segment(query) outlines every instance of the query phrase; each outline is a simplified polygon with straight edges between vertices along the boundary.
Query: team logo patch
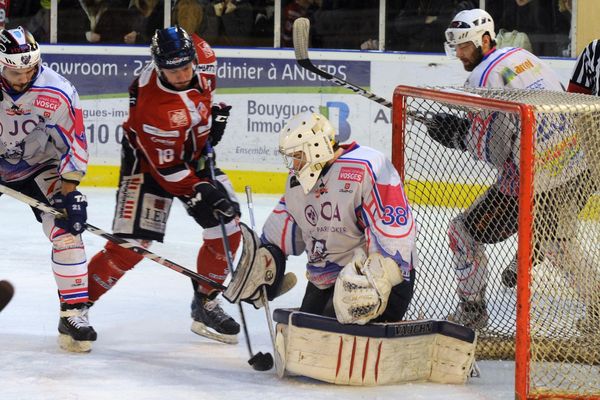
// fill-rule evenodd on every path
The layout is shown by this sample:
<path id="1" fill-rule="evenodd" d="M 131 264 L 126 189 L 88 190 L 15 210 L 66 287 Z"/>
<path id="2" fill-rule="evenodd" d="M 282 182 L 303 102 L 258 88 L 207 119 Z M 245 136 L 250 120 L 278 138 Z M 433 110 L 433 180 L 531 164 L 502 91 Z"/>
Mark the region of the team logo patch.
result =
<path id="1" fill-rule="evenodd" d="M 305 209 L 304 212 L 306 220 L 313 226 L 316 226 L 318 219 L 318 215 L 316 211 L 312 205 L 308 205 Z"/>
<path id="2" fill-rule="evenodd" d="M 59 99 L 52 97 L 44 95 L 38 95 L 34 101 L 34 106 L 37 107 L 52 111 L 56 111 L 60 106 L 61 103 Z"/>
<path id="3" fill-rule="evenodd" d="M 362 182 L 364 177 L 364 170 L 360 168 L 346 167 L 342 167 L 338 176 L 338 180 L 347 181 Z"/>
<path id="4" fill-rule="evenodd" d="M 188 117 L 185 109 L 181 109 L 177 110 L 173 110 L 168 112 L 170 124 L 172 128 L 176 128 L 183 127 L 189 125 Z"/>
<path id="5" fill-rule="evenodd" d="M 21 56 L 21 63 L 26 65 L 30 63 L 31 59 L 31 56 L 29 55 L 25 55 Z"/>

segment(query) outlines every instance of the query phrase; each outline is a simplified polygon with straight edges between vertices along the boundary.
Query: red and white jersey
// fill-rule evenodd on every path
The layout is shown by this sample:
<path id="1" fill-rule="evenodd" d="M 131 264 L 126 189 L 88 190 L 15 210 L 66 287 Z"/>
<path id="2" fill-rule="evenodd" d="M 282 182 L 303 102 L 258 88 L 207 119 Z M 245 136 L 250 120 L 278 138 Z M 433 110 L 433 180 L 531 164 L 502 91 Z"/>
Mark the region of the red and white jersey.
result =
<path id="1" fill-rule="evenodd" d="M 211 126 L 211 109 L 213 94 L 216 85 L 215 74 L 216 70 L 214 54 L 208 45 L 200 44 L 201 48 L 197 48 L 200 60 L 206 61 L 198 65 L 197 81 L 192 88 L 184 90 L 175 90 L 165 86 L 160 79 L 153 63 L 147 66 L 130 87 L 130 104 L 129 119 L 123 124 L 129 141 L 143 156 L 140 161 L 141 172 L 149 172 L 164 189 L 175 196 L 195 194 L 194 187 L 202 180 L 195 175 L 196 165 L 206 142 Z"/>
<path id="2" fill-rule="evenodd" d="M 486 54 L 481 62 L 476 66 L 467 79 L 465 86 L 470 87 L 505 88 L 528 89 L 535 89 L 563 91 L 564 89 L 557 74 L 537 57 L 526 50 L 519 48 L 508 47 L 499 49 L 494 48 Z"/>
<path id="3" fill-rule="evenodd" d="M 196 67 L 197 82 L 192 88 L 185 90 L 176 90 L 166 87 L 159 78 L 154 63 L 148 65 L 130 87 L 130 103 L 129 118 L 124 124 L 125 132 L 131 144 L 143 155 L 140 161 L 141 172 L 149 172 L 165 190 L 176 196 L 194 194 L 194 187 L 202 180 L 195 175 L 196 165 L 206 142 L 211 126 L 211 107 L 216 84 L 216 55 L 207 42 L 196 35 L 192 35 L 196 50 L 198 61 Z"/>
<path id="4" fill-rule="evenodd" d="M 508 47 L 500 49 L 495 48 L 486 54 L 481 62 L 470 74 L 465 84 L 468 87 L 503 88 L 564 91 L 564 89 L 557 74 L 538 58 L 526 50 L 519 48 Z M 476 159 L 487 162 L 496 168 L 499 172 L 497 184 L 501 192 L 510 195 L 517 195 L 519 190 L 519 162 L 518 135 L 505 127 L 517 125 L 504 120 L 511 117 L 505 114 L 493 113 L 485 117 L 479 112 L 472 122 L 471 128 L 465 140 L 465 144 L 469 153 Z"/>
<path id="5" fill-rule="evenodd" d="M 390 161 L 379 151 L 353 143 L 343 146 L 345 153 L 324 170 L 313 189 L 306 196 L 296 178 L 291 174 L 287 181 L 285 193 L 263 226 L 263 239 L 280 247 L 286 255 L 298 255 L 305 251 L 308 255 L 307 278 L 319 288 L 326 288 L 333 285 L 341 269 L 353 259 L 355 249 L 361 248 L 368 254 L 379 253 L 396 261 L 405 279 L 410 279 L 409 271 L 416 266 L 417 258 L 415 243 L 415 221 L 399 176 Z"/>
<path id="6" fill-rule="evenodd" d="M 197 56 L 197 62 L 196 71 L 201 81 L 205 82 L 210 91 L 213 95 L 216 88 L 216 76 L 217 62 L 216 55 L 210 45 L 204 40 L 194 33 L 192 37 L 194 43 Z"/>
<path id="7" fill-rule="evenodd" d="M 3 97 L 0 106 L 0 178 L 6 182 L 23 180 L 47 165 L 57 165 L 57 173 L 67 179 L 80 180 L 86 172 L 88 159 L 87 144 L 79 96 L 74 86 L 66 79 L 51 69 L 40 66 L 37 74 L 33 79 L 31 86 L 23 93 L 15 93 L 4 79 L 0 79 L 0 85 Z"/>

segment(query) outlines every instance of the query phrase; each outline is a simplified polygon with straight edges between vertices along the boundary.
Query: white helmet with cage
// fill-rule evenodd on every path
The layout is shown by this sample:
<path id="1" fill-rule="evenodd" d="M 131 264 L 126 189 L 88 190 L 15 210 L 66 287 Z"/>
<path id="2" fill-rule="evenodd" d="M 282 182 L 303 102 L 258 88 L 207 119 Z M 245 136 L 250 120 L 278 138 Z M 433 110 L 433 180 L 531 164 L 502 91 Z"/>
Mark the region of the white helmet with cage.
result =
<path id="1" fill-rule="evenodd" d="M 455 49 L 456 45 L 468 42 L 473 42 L 476 47 L 481 47 L 483 35 L 488 32 L 491 39 L 495 40 L 494 22 L 489 13 L 481 9 L 472 9 L 459 12 L 452 20 L 445 32 L 446 41 L 445 46 L 446 54 L 454 57 L 456 54 Z"/>
<path id="2" fill-rule="evenodd" d="M 38 44 L 32 35 L 25 29 L 20 26 L 13 29 L 4 29 L 0 31 L 0 63 L 3 68 L 22 69 L 30 68 L 38 65 L 41 60 L 40 49 Z"/>
<path id="3" fill-rule="evenodd" d="M 279 151 L 283 155 L 286 165 L 296 176 L 306 194 L 313 188 L 319 177 L 321 170 L 325 167 L 326 163 L 334 157 L 335 130 L 327 118 L 320 114 L 309 112 L 303 112 L 292 117 L 286 124 L 280 133 L 279 142 Z"/>

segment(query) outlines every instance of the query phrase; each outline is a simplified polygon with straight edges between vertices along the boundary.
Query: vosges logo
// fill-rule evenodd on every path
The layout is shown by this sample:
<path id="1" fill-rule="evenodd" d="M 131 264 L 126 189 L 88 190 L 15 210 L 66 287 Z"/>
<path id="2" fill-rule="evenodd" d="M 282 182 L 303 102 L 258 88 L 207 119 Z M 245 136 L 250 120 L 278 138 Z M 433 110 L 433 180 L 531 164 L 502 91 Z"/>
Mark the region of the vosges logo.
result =
<path id="1" fill-rule="evenodd" d="M 362 182 L 364 175 L 364 170 L 360 168 L 346 167 L 342 167 L 340 171 L 338 176 L 338 180 L 347 181 Z"/>
<path id="2" fill-rule="evenodd" d="M 37 107 L 52 111 L 56 111 L 60 106 L 60 100 L 56 98 L 44 95 L 39 95 L 34 101 L 34 106 Z"/>

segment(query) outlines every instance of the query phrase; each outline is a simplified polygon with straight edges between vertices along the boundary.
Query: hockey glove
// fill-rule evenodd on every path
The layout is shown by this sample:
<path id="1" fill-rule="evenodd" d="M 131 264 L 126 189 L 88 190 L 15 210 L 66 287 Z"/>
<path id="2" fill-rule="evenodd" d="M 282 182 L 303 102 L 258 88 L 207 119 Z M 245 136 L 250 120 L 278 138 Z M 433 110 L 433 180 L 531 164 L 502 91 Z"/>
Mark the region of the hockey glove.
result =
<path id="1" fill-rule="evenodd" d="M 230 283 L 223 294 L 226 299 L 233 303 L 237 303 L 241 300 L 253 303 L 258 309 L 263 303 L 259 301 L 262 287 L 266 286 L 268 300 L 272 300 L 279 295 L 283 294 L 281 288 L 284 278 L 286 259 L 285 255 L 279 247 L 270 243 L 261 244 L 259 239 L 255 232 L 244 224 L 240 223 L 243 240 L 243 251 Z M 288 279 L 294 279 L 288 276 L 287 284 L 295 285 Z M 292 287 L 285 287 L 287 292 Z"/>
<path id="2" fill-rule="evenodd" d="M 225 194 L 212 184 L 208 182 L 202 182 L 196 186 L 196 194 L 186 200 L 186 203 L 189 208 L 193 210 L 199 207 L 210 207 L 214 216 L 218 220 L 222 216 L 224 223 L 228 223 L 235 218 L 236 212 L 235 207 Z"/>
<path id="3" fill-rule="evenodd" d="M 351 323 L 363 325 L 381 315 L 385 311 L 392 287 L 402 282 L 403 278 L 397 263 L 390 258 L 384 257 L 377 253 L 367 257 L 362 250 L 357 250 L 352 261 L 343 268 L 336 280 L 334 291 L 333 301 L 337 319 L 341 323 Z"/>
<path id="4" fill-rule="evenodd" d="M 467 135 L 470 125 L 469 120 L 465 118 L 461 118 L 451 114 L 440 113 L 435 115 L 426 123 L 428 130 L 428 135 L 435 141 L 448 148 L 454 148 L 462 150 L 466 150 L 465 137 Z"/>
<path id="5" fill-rule="evenodd" d="M 225 130 L 232 106 L 228 105 L 224 103 L 219 103 L 219 105 L 214 105 L 211 109 L 212 121 L 212 125 L 209 136 L 213 146 L 217 145 L 221 140 L 223 136 Z"/>
<path id="6" fill-rule="evenodd" d="M 60 228 L 66 230 L 73 235 L 77 235 L 81 233 L 85 230 L 85 224 L 87 220 L 87 204 L 86 197 L 78 191 L 73 191 L 64 196 L 60 193 L 54 196 L 52 200 L 54 207 L 65 212 L 66 214 L 66 218 L 55 218 L 55 225 Z"/>

